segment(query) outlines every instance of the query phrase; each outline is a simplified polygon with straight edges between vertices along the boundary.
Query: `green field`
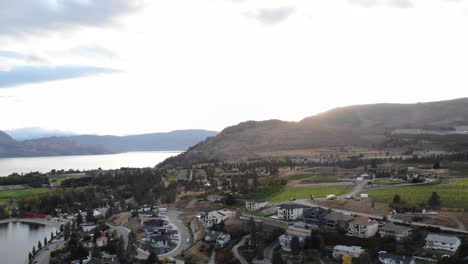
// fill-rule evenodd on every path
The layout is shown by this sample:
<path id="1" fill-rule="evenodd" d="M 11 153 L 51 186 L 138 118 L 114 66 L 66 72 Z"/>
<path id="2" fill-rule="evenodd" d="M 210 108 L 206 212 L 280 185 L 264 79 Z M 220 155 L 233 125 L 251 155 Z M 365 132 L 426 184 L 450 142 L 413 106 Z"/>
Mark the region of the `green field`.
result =
<path id="1" fill-rule="evenodd" d="M 276 184 L 276 185 L 265 186 L 258 191 L 255 197 L 257 199 L 266 200 L 272 202 L 280 202 L 287 201 L 293 199 L 307 199 L 312 196 L 316 198 L 324 197 L 330 194 L 338 195 L 343 194 L 352 189 L 352 186 L 341 186 L 319 187 L 290 187 Z"/>
<path id="2" fill-rule="evenodd" d="M 375 181 L 372 183 L 377 184 L 399 184 L 402 182 L 396 181 L 395 181 L 388 179 L 379 179 Z"/>
<path id="3" fill-rule="evenodd" d="M 0 191 L 0 201 L 2 201 L 20 197 L 25 196 L 35 195 L 47 192 L 50 190 L 47 188 L 31 188 L 29 189 L 9 190 L 4 190 Z"/>
<path id="4" fill-rule="evenodd" d="M 292 181 L 295 180 L 302 180 L 307 181 L 313 183 L 329 183 L 338 182 L 339 180 L 340 179 L 329 177 L 317 177 L 310 174 L 302 174 L 297 175 L 294 175 L 288 176 L 288 180 Z"/>
<path id="5" fill-rule="evenodd" d="M 390 203 L 392 200 L 395 194 L 399 194 L 401 198 L 402 202 L 412 205 L 418 205 L 424 202 L 427 204 L 429 198 L 433 192 L 437 192 L 441 198 L 441 203 L 443 207 L 462 208 L 468 207 L 468 179 L 455 179 L 449 182 L 441 182 L 433 184 L 428 184 L 416 186 L 397 187 L 365 191 L 369 196 L 377 201 L 380 201 Z"/>

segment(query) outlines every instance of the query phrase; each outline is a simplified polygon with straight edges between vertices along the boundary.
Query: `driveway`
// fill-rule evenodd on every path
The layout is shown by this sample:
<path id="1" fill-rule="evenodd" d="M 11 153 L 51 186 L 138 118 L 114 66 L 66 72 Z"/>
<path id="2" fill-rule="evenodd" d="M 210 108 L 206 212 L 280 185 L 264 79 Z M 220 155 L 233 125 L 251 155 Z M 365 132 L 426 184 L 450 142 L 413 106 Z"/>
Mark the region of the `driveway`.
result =
<path id="1" fill-rule="evenodd" d="M 247 235 L 243 237 L 240 242 L 235 245 L 232 249 L 234 256 L 241 264 L 249 264 L 240 253 L 239 254 L 238 248 L 244 245 L 245 245 L 246 239 L 250 237 L 250 235 Z"/>

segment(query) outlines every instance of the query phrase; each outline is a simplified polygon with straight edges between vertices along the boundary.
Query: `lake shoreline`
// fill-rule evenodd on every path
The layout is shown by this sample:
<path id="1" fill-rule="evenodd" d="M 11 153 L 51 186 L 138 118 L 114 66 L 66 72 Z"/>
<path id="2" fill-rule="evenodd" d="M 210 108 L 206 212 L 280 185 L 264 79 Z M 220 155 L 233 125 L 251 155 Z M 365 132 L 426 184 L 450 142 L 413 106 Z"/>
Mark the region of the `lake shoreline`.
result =
<path id="1" fill-rule="evenodd" d="M 136 152 L 129 152 L 114 154 L 92 155 L 59 156 L 39 157 L 4 158 L 0 158 L 0 177 L 4 177 L 16 173 L 27 173 L 34 172 L 47 173 L 54 169 L 67 171 L 71 169 L 81 171 L 101 169 L 106 170 L 119 169 L 123 167 L 140 168 L 153 167 L 170 157 L 178 155 L 183 152 L 175 151 L 140 151 Z"/>
<path id="2" fill-rule="evenodd" d="M 4 219 L 0 220 L 0 224 L 16 223 L 17 222 L 29 224 L 38 224 L 47 226 L 51 226 L 56 228 L 59 229 L 62 224 L 62 223 L 56 221 L 51 219 L 30 218 L 6 218 L 8 219 Z"/>

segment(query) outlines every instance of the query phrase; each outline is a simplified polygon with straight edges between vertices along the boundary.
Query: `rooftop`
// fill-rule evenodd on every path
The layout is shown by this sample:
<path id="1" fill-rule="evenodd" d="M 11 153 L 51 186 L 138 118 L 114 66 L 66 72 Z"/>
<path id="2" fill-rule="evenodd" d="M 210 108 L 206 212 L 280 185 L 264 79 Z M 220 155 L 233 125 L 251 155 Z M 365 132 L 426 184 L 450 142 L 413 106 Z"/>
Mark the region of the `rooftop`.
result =
<path id="1" fill-rule="evenodd" d="M 446 243 L 453 244 L 457 243 L 460 239 L 458 237 L 454 236 L 442 235 L 430 233 L 431 234 L 428 234 L 425 240 L 428 241 L 434 241 Z"/>
<path id="2" fill-rule="evenodd" d="M 373 225 L 378 224 L 378 222 L 367 217 L 361 216 L 357 216 L 352 222 L 353 224 L 364 225 Z"/>
<path id="3" fill-rule="evenodd" d="M 379 259 L 390 259 L 396 262 L 403 264 L 409 264 L 412 262 L 413 258 L 414 257 L 411 257 L 401 256 L 385 252 L 379 252 L 379 256 L 378 254 Z"/>
<path id="4" fill-rule="evenodd" d="M 308 206 L 297 204 L 282 204 L 278 206 L 281 209 L 292 209 L 305 208 L 309 208 Z"/>
<path id="5" fill-rule="evenodd" d="M 387 223 L 380 229 L 383 231 L 399 233 L 404 233 L 412 230 L 412 228 L 404 226 L 398 225 L 391 223 Z"/>
<path id="6" fill-rule="evenodd" d="M 344 214 L 339 212 L 333 212 L 324 217 L 326 218 L 324 219 L 331 221 L 349 221 L 353 220 L 353 217 L 349 215 Z"/>

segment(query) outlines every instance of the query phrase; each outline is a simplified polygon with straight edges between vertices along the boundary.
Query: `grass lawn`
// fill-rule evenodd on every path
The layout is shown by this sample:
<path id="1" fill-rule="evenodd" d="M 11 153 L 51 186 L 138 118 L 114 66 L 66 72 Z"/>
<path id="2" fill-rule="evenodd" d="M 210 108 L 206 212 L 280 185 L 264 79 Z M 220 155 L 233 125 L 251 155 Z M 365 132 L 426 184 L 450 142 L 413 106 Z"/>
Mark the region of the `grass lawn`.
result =
<path id="1" fill-rule="evenodd" d="M 0 191 L 0 201 L 4 201 L 10 199 L 25 196 L 35 195 L 47 192 L 50 190 L 47 188 L 31 188 L 29 189 L 9 190 L 4 190 Z"/>
<path id="2" fill-rule="evenodd" d="M 68 179 L 77 178 L 79 178 L 79 176 L 74 176 L 70 177 L 62 177 L 50 178 L 50 180 L 54 185 L 55 186 L 61 186 L 62 182 Z"/>
<path id="3" fill-rule="evenodd" d="M 309 198 L 312 196 L 316 198 L 324 197 L 330 194 L 340 195 L 345 193 L 350 190 L 351 190 L 352 186 L 341 186 L 319 187 L 290 187 L 276 184 L 262 187 L 256 194 L 255 198 L 265 200 L 272 202 L 282 202 L 290 200 L 294 198 L 299 199 Z"/>
<path id="4" fill-rule="evenodd" d="M 313 183 L 329 183 L 338 182 L 339 180 L 340 179 L 329 177 L 317 177 L 313 175 L 309 174 L 302 174 L 297 175 L 294 175 L 288 176 L 288 180 L 292 181 L 295 180 L 302 180 Z"/>
<path id="5" fill-rule="evenodd" d="M 372 183 L 377 184 L 398 184 L 402 182 L 398 181 L 395 181 L 388 179 L 379 179 L 375 181 Z"/>
<path id="6" fill-rule="evenodd" d="M 427 204 L 429 198 L 433 192 L 437 192 L 441 198 L 442 207 L 463 208 L 468 207 L 468 179 L 455 179 L 449 182 L 443 182 L 432 184 L 414 186 L 398 187 L 374 190 L 364 191 L 372 198 L 378 201 L 390 203 L 392 201 L 394 194 L 399 194 L 403 202 L 412 205 L 417 205 L 423 202 Z"/>

